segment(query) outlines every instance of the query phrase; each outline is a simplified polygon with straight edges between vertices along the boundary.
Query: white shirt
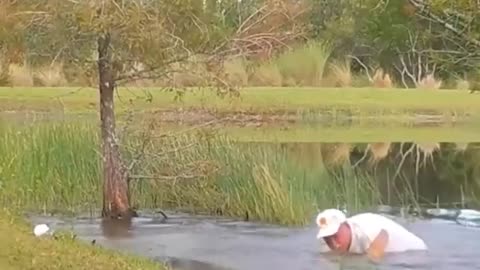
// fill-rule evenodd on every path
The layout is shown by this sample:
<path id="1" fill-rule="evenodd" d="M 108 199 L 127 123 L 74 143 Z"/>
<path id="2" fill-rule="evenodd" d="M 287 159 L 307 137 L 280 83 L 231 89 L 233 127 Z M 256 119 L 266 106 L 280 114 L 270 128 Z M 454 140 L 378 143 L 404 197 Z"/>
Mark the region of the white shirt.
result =
<path id="1" fill-rule="evenodd" d="M 424 241 L 397 223 L 381 215 L 370 213 L 365 213 L 361 214 L 355 215 L 347 219 L 347 223 L 350 225 L 352 232 L 352 238 L 349 252 L 361 254 L 365 253 L 366 251 L 383 228 L 387 232 L 389 237 L 388 243 L 384 252 L 403 252 L 409 250 L 426 250 L 427 247 Z"/>

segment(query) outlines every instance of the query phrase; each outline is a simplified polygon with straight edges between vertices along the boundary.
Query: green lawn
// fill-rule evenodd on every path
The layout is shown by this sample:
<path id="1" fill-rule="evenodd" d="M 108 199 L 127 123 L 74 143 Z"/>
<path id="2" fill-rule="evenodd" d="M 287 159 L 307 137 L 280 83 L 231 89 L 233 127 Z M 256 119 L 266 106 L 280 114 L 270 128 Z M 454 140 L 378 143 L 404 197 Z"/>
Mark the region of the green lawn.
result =
<path id="1" fill-rule="evenodd" d="M 403 126 L 377 126 L 355 125 L 348 127 L 337 126 L 329 127 L 322 127 L 320 126 L 312 127 L 304 125 L 295 125 L 286 128 L 271 126 L 273 127 L 230 127 L 221 130 L 221 132 L 238 141 L 251 142 L 279 142 L 283 143 L 292 142 L 320 142 L 324 143 L 335 142 L 362 143 L 383 142 L 403 142 L 407 141 L 424 142 L 479 142 L 480 125 L 461 125 L 419 126 L 415 127 Z"/>
<path id="2" fill-rule="evenodd" d="M 173 102 L 174 93 L 162 91 L 158 88 L 120 88 L 117 97 L 117 110 L 132 108 L 142 110 L 147 109 L 193 108 L 215 109 L 221 111 L 249 111 L 262 112 L 274 110 L 294 111 L 327 110 L 340 110 L 347 109 L 360 114 L 372 112 L 377 114 L 380 112 L 401 113 L 416 111 L 420 112 L 431 111 L 442 113 L 471 113 L 480 112 L 480 94 L 470 94 L 466 91 L 450 90 L 440 90 L 434 91 L 424 90 L 354 88 L 276 88 L 270 87 L 268 88 L 248 88 L 241 90 L 241 98 L 228 98 L 222 99 L 207 89 L 194 89 L 186 94 L 181 102 Z M 92 88 L 43 88 L 39 87 L 31 88 L 18 87 L 14 88 L 2 87 L 0 91 L 0 102 L 2 110 L 37 110 L 42 111 L 63 110 L 69 112 L 86 112 L 96 110 L 98 105 L 98 92 Z M 151 97 L 151 102 L 146 101 Z"/>
<path id="3" fill-rule="evenodd" d="M 147 260 L 92 246 L 90 244 L 72 240 L 71 238 L 64 238 L 60 240 L 55 240 L 51 238 L 37 238 L 33 236 L 32 229 L 24 220 L 4 210 L 0 212 L 0 269 L 5 270 L 25 270 L 30 269 L 47 270 L 78 270 L 82 269 L 87 270 L 91 269 L 96 270 L 111 270 L 109 269 L 133 270 L 166 269 L 161 265 Z"/>

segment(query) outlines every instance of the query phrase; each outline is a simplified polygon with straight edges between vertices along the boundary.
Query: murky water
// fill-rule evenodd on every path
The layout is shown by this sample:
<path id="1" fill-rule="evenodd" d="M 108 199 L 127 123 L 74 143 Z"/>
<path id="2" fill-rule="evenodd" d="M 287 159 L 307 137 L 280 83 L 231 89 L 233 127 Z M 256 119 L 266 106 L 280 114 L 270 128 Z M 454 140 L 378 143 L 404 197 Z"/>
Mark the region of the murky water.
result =
<path id="1" fill-rule="evenodd" d="M 47 222 L 55 229 L 73 229 L 82 240 L 89 241 L 96 240 L 96 244 L 106 247 L 129 252 L 163 261 L 167 261 L 176 269 L 214 270 L 219 269 L 249 269 L 253 270 L 268 269 L 299 269 L 303 270 L 318 269 L 467 269 L 480 269 L 480 257 L 478 256 L 480 228 L 462 226 L 452 221 L 438 219 L 407 221 L 403 219 L 394 218 L 427 242 L 429 250 L 386 255 L 384 262 L 377 265 L 371 263 L 363 256 L 340 257 L 325 253 L 326 246 L 315 239 L 315 228 L 311 226 L 304 228 L 290 228 L 233 221 L 226 219 L 215 219 L 207 217 L 193 217 L 186 215 L 172 214 L 167 221 L 150 217 L 137 218 L 129 224 L 103 224 L 100 219 L 81 219 L 71 220 L 48 217 L 33 217 L 32 222 Z"/>

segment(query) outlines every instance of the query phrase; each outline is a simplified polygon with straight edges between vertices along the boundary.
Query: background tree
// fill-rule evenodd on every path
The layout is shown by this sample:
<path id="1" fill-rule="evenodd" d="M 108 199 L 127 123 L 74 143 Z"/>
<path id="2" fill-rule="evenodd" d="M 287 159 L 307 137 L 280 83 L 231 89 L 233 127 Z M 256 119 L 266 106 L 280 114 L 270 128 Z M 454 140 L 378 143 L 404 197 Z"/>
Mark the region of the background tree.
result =
<path id="1" fill-rule="evenodd" d="M 312 38 L 323 40 L 332 40 L 336 44 L 334 56 L 339 57 L 350 56 L 362 62 L 365 67 L 380 67 L 396 77 L 403 85 L 408 87 L 416 84 L 427 75 L 432 73 L 446 79 L 458 78 L 463 79 L 467 78 L 474 79 L 478 76 L 478 68 L 480 61 L 478 50 L 480 33 L 479 22 L 479 7 L 476 1 L 407 0 L 391 1 L 364 0 L 342 1 L 319 0 L 304 0 L 310 3 L 310 18 L 311 29 L 309 33 Z M 358 65 L 358 61 L 353 61 L 353 70 L 358 72 L 364 69 L 363 65 Z"/>

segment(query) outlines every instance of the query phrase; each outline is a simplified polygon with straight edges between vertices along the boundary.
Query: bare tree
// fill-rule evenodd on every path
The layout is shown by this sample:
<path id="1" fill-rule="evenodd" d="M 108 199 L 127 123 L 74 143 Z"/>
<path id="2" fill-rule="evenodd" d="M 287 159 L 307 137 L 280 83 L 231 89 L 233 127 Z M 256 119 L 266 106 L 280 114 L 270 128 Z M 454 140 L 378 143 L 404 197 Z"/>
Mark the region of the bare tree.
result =
<path id="1" fill-rule="evenodd" d="M 472 1 L 451 1 L 419 0 L 408 0 L 408 1 L 415 13 L 417 20 L 417 29 L 411 29 L 409 32 L 410 49 L 407 55 L 411 56 L 415 54 L 417 70 L 417 81 L 419 78 L 418 74 L 421 68 L 424 72 L 428 69 L 428 62 L 430 62 L 430 67 L 437 71 L 449 75 L 449 77 L 456 77 L 461 73 L 466 73 L 477 70 L 480 62 L 480 40 L 478 40 L 478 30 L 480 26 L 480 7 L 478 2 Z M 402 74 L 407 74 L 407 60 L 403 53 L 400 60 L 402 67 Z M 420 43 L 422 38 L 418 36 L 429 37 L 429 42 Z M 407 75 L 413 80 L 414 74 L 411 73 Z"/>
<path id="2" fill-rule="evenodd" d="M 460 38 L 466 43 L 471 44 L 477 48 L 480 48 L 480 41 L 470 34 L 468 30 L 476 24 L 478 25 L 479 3 L 474 3 L 474 1 L 469 1 L 469 3 L 454 3 L 458 1 L 452 1 L 453 6 L 440 6 L 445 3 L 445 1 L 412 0 L 411 0 L 407 1 L 416 8 L 416 13 L 423 18 L 434 22 L 440 25 Z M 434 6 L 442 14 L 436 14 L 432 9 Z M 450 22 L 452 18 L 455 18 L 456 24 Z"/>

